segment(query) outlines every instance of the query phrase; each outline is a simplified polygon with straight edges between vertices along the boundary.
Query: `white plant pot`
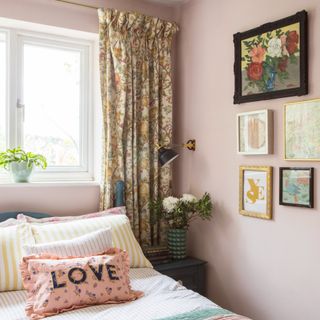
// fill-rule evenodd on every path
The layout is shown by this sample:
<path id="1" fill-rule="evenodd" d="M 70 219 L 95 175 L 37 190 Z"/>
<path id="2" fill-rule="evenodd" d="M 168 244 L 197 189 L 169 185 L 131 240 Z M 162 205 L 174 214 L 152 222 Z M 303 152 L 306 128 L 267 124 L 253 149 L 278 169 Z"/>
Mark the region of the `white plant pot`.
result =
<path id="1" fill-rule="evenodd" d="M 10 163 L 9 168 L 9 170 L 11 174 L 11 176 L 14 182 L 19 183 L 24 183 L 29 182 L 30 177 L 33 171 L 33 165 L 29 168 L 26 161 L 24 162 L 14 162 Z"/>

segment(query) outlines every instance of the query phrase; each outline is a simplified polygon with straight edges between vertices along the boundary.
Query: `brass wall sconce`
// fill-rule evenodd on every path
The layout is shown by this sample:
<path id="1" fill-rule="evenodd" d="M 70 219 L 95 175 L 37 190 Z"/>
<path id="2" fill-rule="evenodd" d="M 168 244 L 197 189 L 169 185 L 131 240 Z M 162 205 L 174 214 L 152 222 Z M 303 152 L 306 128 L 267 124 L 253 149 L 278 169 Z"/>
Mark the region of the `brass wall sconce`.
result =
<path id="1" fill-rule="evenodd" d="M 172 146 L 171 144 L 171 148 L 163 147 L 165 146 L 160 146 L 158 150 L 158 154 L 160 165 L 162 166 L 166 165 L 170 163 L 178 157 L 179 157 L 179 153 L 172 148 L 177 147 L 181 147 L 186 148 L 191 151 L 195 151 L 196 149 L 196 141 L 195 139 L 191 139 L 186 142 L 186 143 L 178 145 L 173 144 Z"/>

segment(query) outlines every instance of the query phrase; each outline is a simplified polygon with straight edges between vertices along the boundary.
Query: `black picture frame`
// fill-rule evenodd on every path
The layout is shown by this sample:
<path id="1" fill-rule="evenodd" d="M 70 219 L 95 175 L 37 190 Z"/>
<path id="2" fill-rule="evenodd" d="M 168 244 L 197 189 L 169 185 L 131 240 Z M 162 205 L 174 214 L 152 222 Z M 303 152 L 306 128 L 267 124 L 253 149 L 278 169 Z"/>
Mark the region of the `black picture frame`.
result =
<path id="1" fill-rule="evenodd" d="M 277 21 L 264 24 L 256 28 L 243 32 L 239 32 L 233 35 L 235 55 L 234 69 L 235 81 L 234 104 L 238 104 L 255 101 L 272 99 L 293 96 L 299 96 L 308 94 L 308 17 L 307 12 L 304 10 L 293 15 Z M 241 64 L 242 60 L 241 51 L 241 44 L 243 40 L 282 28 L 293 24 L 295 23 L 299 23 L 300 30 L 299 39 L 299 58 L 300 86 L 296 87 L 272 91 L 262 92 L 243 95 L 242 80 L 242 73 Z M 276 71 L 273 71 L 276 78 Z"/>
<path id="2" fill-rule="evenodd" d="M 281 205 L 290 206 L 301 207 L 310 208 L 314 208 L 314 168 L 310 167 L 280 167 L 279 170 L 279 204 Z M 309 203 L 307 204 L 301 204 L 297 203 L 285 202 L 283 198 L 283 175 L 284 171 L 309 171 Z M 291 187 L 294 189 L 294 186 Z"/>

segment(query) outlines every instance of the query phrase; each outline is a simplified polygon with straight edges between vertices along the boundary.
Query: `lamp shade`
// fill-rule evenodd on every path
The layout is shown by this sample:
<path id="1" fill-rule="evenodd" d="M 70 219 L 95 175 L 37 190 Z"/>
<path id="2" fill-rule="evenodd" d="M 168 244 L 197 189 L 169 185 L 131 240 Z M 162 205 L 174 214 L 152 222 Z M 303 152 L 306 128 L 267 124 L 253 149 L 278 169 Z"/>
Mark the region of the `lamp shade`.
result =
<path id="1" fill-rule="evenodd" d="M 161 147 L 160 149 L 159 147 L 158 153 L 159 161 L 161 166 L 168 164 L 178 157 L 179 155 L 178 153 L 171 149 L 166 149 L 168 148 Z"/>

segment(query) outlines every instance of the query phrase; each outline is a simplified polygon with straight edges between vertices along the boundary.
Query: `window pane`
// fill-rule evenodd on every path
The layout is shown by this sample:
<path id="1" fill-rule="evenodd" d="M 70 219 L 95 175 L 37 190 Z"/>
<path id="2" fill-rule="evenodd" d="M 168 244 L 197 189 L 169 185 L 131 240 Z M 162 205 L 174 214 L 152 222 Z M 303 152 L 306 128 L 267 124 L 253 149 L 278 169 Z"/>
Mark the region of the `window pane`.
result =
<path id="1" fill-rule="evenodd" d="M 25 111 L 24 134 L 24 148 L 29 151 L 40 153 L 46 156 L 48 161 L 48 166 L 76 166 L 80 165 L 80 75 L 81 52 L 77 51 L 61 48 L 30 44 L 24 44 L 23 50 L 24 61 L 23 80 Z"/>
<path id="2" fill-rule="evenodd" d="M 6 83 L 6 74 L 7 70 L 6 61 L 6 39 L 5 34 L 0 32 L 0 151 L 2 151 L 6 149 L 6 101 L 7 96 L 6 93 L 7 88 Z"/>

